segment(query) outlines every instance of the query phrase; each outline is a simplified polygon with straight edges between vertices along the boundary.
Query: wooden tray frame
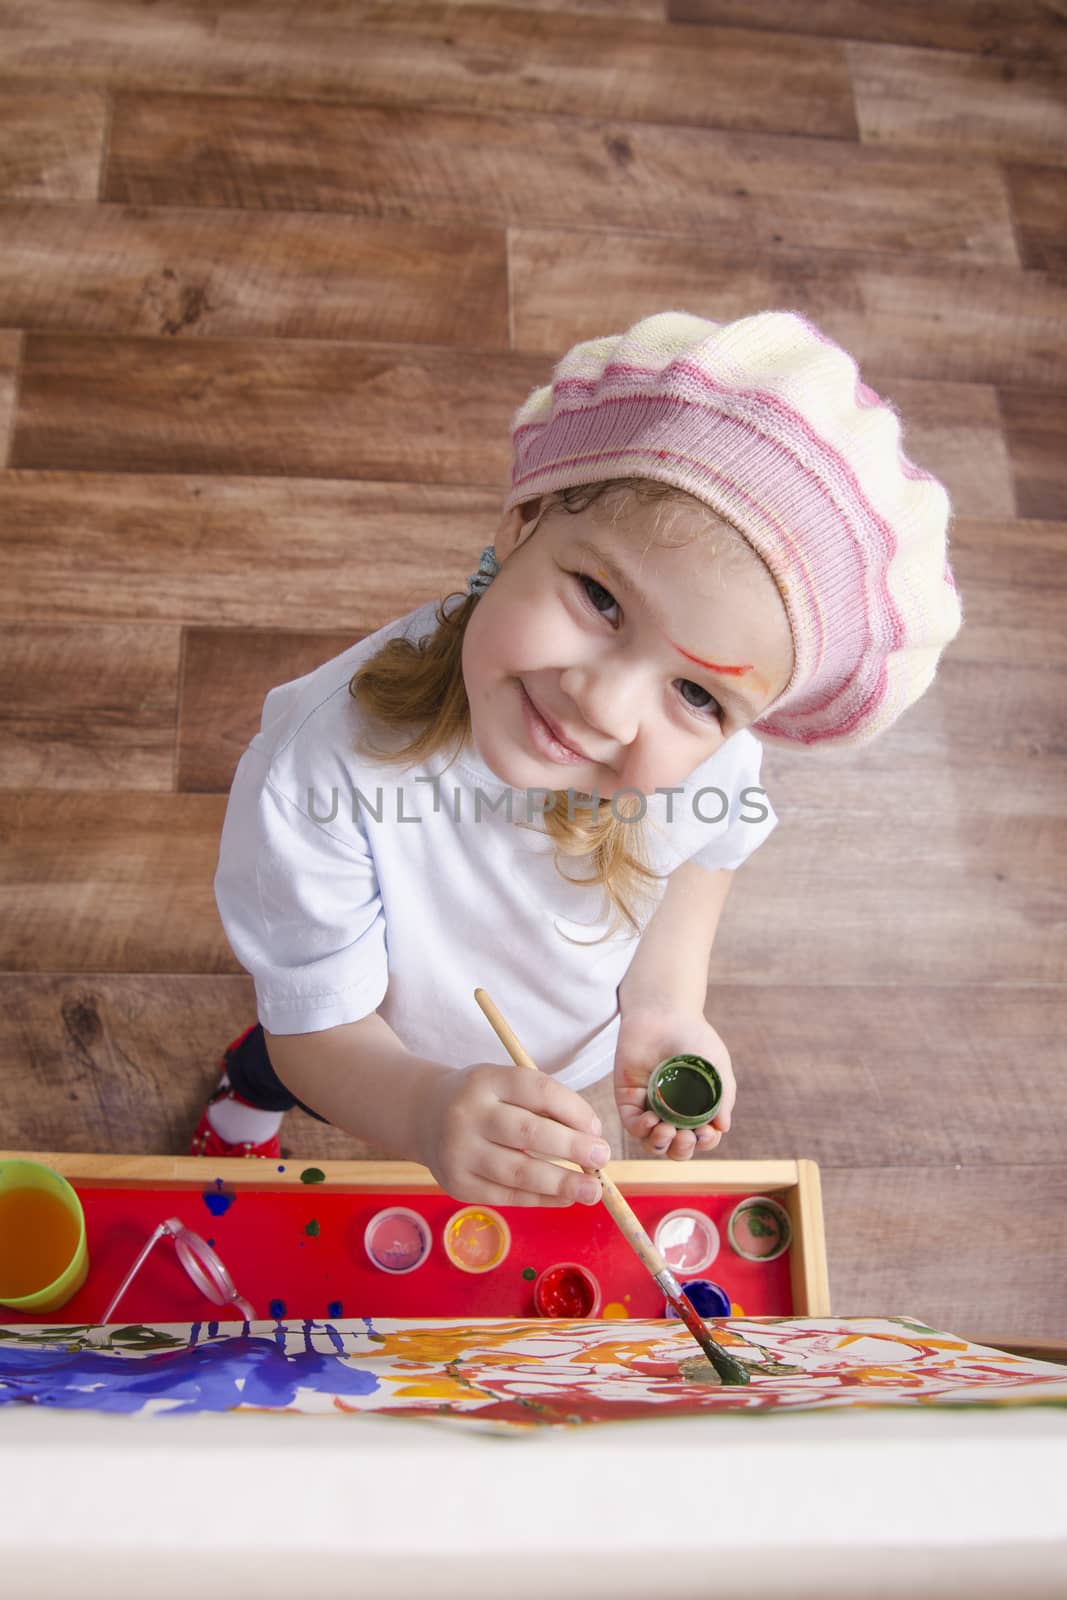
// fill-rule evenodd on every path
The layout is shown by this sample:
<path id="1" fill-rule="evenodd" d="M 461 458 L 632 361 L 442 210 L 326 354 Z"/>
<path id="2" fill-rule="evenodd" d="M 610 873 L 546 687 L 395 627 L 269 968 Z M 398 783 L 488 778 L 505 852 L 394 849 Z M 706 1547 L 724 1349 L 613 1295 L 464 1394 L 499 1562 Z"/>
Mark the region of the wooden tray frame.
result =
<path id="1" fill-rule="evenodd" d="M 0 1150 L 0 1160 L 32 1160 L 44 1163 L 79 1185 L 142 1188 L 177 1185 L 201 1188 L 218 1178 L 230 1187 L 278 1191 L 303 1186 L 299 1175 L 312 1165 L 325 1175 L 314 1192 L 352 1190 L 441 1192 L 429 1170 L 415 1163 L 392 1161 L 343 1161 L 285 1157 L 280 1161 L 102 1153 L 70 1153 Z M 792 1223 L 791 1282 L 794 1316 L 829 1316 L 831 1312 L 819 1169 L 815 1161 L 785 1160 L 671 1163 L 649 1160 L 611 1162 L 606 1170 L 625 1194 L 765 1194 L 778 1200 L 786 1209 Z"/>

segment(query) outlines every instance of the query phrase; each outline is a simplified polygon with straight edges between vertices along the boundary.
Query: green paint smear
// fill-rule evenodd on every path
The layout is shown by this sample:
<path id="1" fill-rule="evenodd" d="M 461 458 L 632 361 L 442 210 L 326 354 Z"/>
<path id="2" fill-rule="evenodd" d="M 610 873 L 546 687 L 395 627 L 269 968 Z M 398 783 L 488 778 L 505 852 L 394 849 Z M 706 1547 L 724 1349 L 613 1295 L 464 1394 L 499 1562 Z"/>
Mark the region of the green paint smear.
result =
<path id="1" fill-rule="evenodd" d="M 316 1167 L 307 1167 L 300 1174 L 300 1182 L 306 1184 L 313 1184 L 325 1182 L 325 1173 L 320 1169 Z"/>
<path id="2" fill-rule="evenodd" d="M 764 1208 L 752 1208 L 748 1213 L 747 1218 L 750 1231 L 754 1237 L 764 1237 L 778 1234 L 777 1218 Z"/>
<path id="3" fill-rule="evenodd" d="M 317 1219 L 312 1219 L 305 1225 L 305 1234 L 312 1237 L 318 1237 L 320 1233 L 320 1225 Z"/>
<path id="4" fill-rule="evenodd" d="M 533 1280 L 536 1276 L 535 1268 L 527 1267 L 522 1270 L 522 1278 L 528 1281 Z"/>

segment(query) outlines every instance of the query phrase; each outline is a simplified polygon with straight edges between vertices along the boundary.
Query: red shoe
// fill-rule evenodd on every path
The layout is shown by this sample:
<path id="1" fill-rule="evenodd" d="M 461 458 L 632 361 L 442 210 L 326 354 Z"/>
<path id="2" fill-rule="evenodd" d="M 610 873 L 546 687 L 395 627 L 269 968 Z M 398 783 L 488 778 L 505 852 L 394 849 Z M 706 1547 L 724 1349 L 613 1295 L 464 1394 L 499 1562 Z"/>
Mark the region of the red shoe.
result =
<path id="1" fill-rule="evenodd" d="M 223 1099 L 229 1099 L 244 1105 L 249 1105 L 227 1083 L 221 1085 L 210 1097 L 201 1115 L 190 1142 L 189 1152 L 192 1156 L 279 1159 L 281 1154 L 280 1138 L 277 1134 L 259 1144 L 248 1141 L 230 1143 L 224 1140 L 210 1124 L 207 1108 Z M 225 1074 L 229 1055 L 247 1036 L 255 1025 L 255 1023 L 227 1047 L 219 1069 Z"/>

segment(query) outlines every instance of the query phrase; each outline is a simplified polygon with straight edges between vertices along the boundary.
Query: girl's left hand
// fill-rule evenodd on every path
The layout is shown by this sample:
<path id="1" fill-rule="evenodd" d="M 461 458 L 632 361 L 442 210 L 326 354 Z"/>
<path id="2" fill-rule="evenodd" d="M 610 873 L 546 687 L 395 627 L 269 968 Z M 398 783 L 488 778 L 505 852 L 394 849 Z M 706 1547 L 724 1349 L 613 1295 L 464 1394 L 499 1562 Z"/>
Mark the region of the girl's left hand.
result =
<path id="1" fill-rule="evenodd" d="M 695 1153 L 713 1150 L 730 1127 L 732 1109 L 736 1096 L 736 1085 L 729 1053 L 722 1039 L 703 1015 L 692 1010 L 642 1009 L 622 1013 L 614 1066 L 614 1095 L 625 1131 L 649 1153 L 677 1160 L 687 1160 Z M 724 1093 L 722 1105 L 711 1122 L 695 1129 L 679 1129 L 661 1120 L 646 1105 L 648 1077 L 660 1062 L 675 1054 L 698 1054 L 712 1063 L 723 1081 Z"/>

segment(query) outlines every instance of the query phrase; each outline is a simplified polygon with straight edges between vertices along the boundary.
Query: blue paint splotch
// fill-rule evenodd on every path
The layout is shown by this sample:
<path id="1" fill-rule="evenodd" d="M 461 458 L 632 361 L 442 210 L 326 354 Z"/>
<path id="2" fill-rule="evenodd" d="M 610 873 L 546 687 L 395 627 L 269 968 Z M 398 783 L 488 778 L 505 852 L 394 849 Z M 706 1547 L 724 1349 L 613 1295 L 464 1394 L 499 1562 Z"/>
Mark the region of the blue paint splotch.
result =
<path id="1" fill-rule="evenodd" d="M 364 1396 L 379 1387 L 374 1373 L 354 1368 L 335 1355 L 307 1349 L 288 1355 L 271 1340 L 238 1335 L 215 1343 L 137 1356 L 106 1354 L 90 1350 L 5 1348 L 0 1353 L 0 1403 L 133 1414 L 154 1397 L 168 1400 L 170 1413 L 221 1412 L 243 1405 L 278 1409 L 292 1403 L 299 1387 L 330 1395 Z"/>
<path id="2" fill-rule="evenodd" d="M 234 1193 L 222 1193 L 223 1180 L 217 1177 L 214 1181 L 215 1188 L 206 1190 L 202 1193 L 202 1198 L 210 1213 L 214 1216 L 222 1216 L 230 1208 L 236 1197 Z"/>
<path id="3" fill-rule="evenodd" d="M 335 1300 L 329 1303 L 327 1310 L 328 1316 L 332 1319 L 340 1319 L 343 1315 L 343 1307 L 341 1301 Z"/>
<path id="4" fill-rule="evenodd" d="M 286 1309 L 286 1305 L 284 1301 L 280 1299 L 272 1299 L 269 1304 L 269 1315 L 279 1321 L 285 1317 Z"/>

